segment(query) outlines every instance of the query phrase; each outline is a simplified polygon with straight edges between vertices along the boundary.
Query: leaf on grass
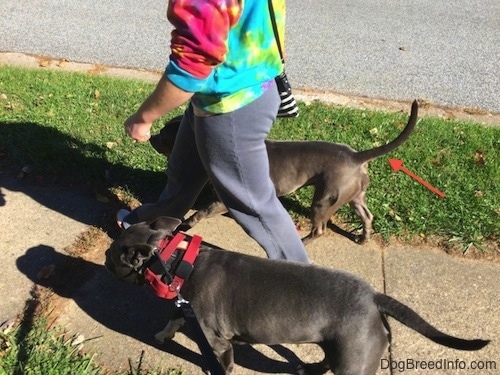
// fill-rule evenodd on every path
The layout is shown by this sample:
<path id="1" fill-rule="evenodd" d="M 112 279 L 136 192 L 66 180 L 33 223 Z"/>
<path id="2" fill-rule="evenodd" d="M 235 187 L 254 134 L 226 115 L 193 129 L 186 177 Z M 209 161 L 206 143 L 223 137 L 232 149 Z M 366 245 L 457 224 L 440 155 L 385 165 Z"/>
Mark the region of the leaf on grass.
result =
<path id="1" fill-rule="evenodd" d="M 96 89 L 94 92 L 94 98 L 97 99 L 100 97 L 100 94 L 99 90 Z"/>
<path id="2" fill-rule="evenodd" d="M 99 201 L 101 203 L 109 203 L 109 199 L 105 196 L 98 193 L 96 193 L 96 197 L 97 201 Z"/>
<path id="3" fill-rule="evenodd" d="M 0 324 L 0 332 L 4 334 L 8 334 L 13 329 L 16 322 L 16 319 L 13 318 L 5 320 L 3 323 Z"/>
<path id="4" fill-rule="evenodd" d="M 118 145 L 117 142 L 106 142 L 106 145 L 108 149 L 111 149 L 117 146 Z"/>
<path id="5" fill-rule="evenodd" d="M 395 213 L 395 211 L 391 209 L 391 210 L 387 213 L 397 221 L 402 221 L 402 218 L 398 215 Z"/>
<path id="6" fill-rule="evenodd" d="M 19 172 L 17 176 L 18 181 L 19 180 L 23 179 L 26 175 L 30 174 L 34 171 L 34 167 L 31 165 L 25 165 Z"/>
<path id="7" fill-rule="evenodd" d="M 22 172 L 28 174 L 33 173 L 34 169 L 35 168 L 31 165 L 26 165 L 22 168 Z"/>
<path id="8" fill-rule="evenodd" d="M 11 342 L 8 341 L 7 338 L 1 337 L 0 340 L 0 357 L 7 355 L 12 346 Z"/>
<path id="9" fill-rule="evenodd" d="M 55 264 L 49 264 L 51 265 L 44 266 L 37 274 L 37 279 L 40 280 L 49 279 L 53 274 L 56 268 Z"/>
<path id="10" fill-rule="evenodd" d="M 81 344 L 85 341 L 85 339 L 84 335 L 80 334 L 73 339 L 71 346 L 77 346 Z"/>
<path id="11" fill-rule="evenodd" d="M 6 94 L 5 93 L 1 93 L 3 94 L 0 94 L 0 99 L 7 100 L 8 98 Z"/>
<path id="12" fill-rule="evenodd" d="M 420 98 L 418 101 L 420 109 L 421 108 L 427 108 L 431 106 L 431 100 L 426 98 Z"/>
<path id="13" fill-rule="evenodd" d="M 441 166 L 441 160 L 439 158 L 435 158 L 431 160 L 431 164 L 438 167 Z"/>
<path id="14" fill-rule="evenodd" d="M 89 74 L 94 75 L 98 75 L 106 71 L 108 69 L 104 65 L 96 64 L 95 63 L 92 69 L 88 71 Z"/>
<path id="15" fill-rule="evenodd" d="M 49 67 L 51 62 L 50 60 L 44 59 L 45 60 L 41 60 L 39 63 L 39 66 L 42 67 Z"/>
<path id="16" fill-rule="evenodd" d="M 484 167 L 484 166 L 486 163 L 486 157 L 483 152 L 482 150 L 477 150 L 474 155 L 474 159 L 476 160 L 476 165 L 479 167 Z"/>
<path id="17" fill-rule="evenodd" d="M 67 59 L 63 59 L 59 61 L 57 65 L 60 68 L 65 68 L 67 64 L 68 60 Z"/>

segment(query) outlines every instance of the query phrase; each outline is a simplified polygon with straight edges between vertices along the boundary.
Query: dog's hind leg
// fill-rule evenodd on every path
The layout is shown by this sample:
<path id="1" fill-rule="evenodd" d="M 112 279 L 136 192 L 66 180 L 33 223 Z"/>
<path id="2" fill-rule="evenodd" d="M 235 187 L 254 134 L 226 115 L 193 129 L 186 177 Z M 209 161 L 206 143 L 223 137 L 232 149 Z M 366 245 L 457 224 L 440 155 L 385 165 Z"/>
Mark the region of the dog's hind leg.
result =
<path id="1" fill-rule="evenodd" d="M 322 188 L 318 185 L 314 194 L 313 202 L 311 206 L 311 220 L 312 228 L 310 233 L 302 239 L 303 243 L 307 244 L 314 239 L 323 235 L 327 228 L 327 224 L 331 216 L 337 211 L 340 206 L 338 203 L 338 192 L 326 192 L 324 187 Z M 326 186 L 326 183 L 321 185 Z"/>
<path id="2" fill-rule="evenodd" d="M 380 365 L 380 361 L 383 351 L 380 350 L 381 346 L 373 347 L 368 344 L 366 348 L 358 347 L 353 347 L 349 346 L 350 353 L 346 353 L 346 348 L 342 348 L 338 345 L 328 342 L 320 344 L 323 348 L 331 370 L 336 375 L 375 375 Z"/>
<path id="3" fill-rule="evenodd" d="M 363 190 L 352 199 L 349 203 L 351 207 L 357 215 L 361 220 L 363 225 L 363 232 L 361 236 L 358 236 L 356 242 L 358 243 L 362 243 L 369 240 L 372 230 L 373 215 L 370 211 L 367 205 L 366 200 L 366 192 L 367 191 Z"/>
<path id="4" fill-rule="evenodd" d="M 324 351 L 332 372 L 336 375 L 375 375 L 380 365 L 380 360 L 389 345 L 389 332 L 377 312 L 363 321 L 355 320 L 353 324 L 344 326 L 344 331 L 338 335 L 331 341 L 324 342 L 320 344 Z"/>
<path id="5" fill-rule="evenodd" d="M 178 317 L 174 318 L 173 316 L 173 318 L 169 320 L 169 321 L 163 330 L 155 334 L 155 340 L 160 343 L 164 343 L 166 341 L 173 339 L 173 338 L 175 334 L 182 326 L 185 322 L 185 319 L 182 317 Z"/>

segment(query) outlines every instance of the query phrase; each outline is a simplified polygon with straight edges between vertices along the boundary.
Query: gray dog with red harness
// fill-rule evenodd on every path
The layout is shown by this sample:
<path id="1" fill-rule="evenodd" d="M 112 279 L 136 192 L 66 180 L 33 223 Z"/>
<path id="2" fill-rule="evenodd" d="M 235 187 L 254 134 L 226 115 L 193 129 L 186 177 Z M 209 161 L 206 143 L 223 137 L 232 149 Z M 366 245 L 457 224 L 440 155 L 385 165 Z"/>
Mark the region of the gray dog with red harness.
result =
<path id="1" fill-rule="evenodd" d="M 488 341 L 459 339 L 437 330 L 407 306 L 386 295 L 378 293 L 362 279 L 350 273 L 313 265 L 256 257 L 205 246 L 197 236 L 187 242 L 173 233 L 181 220 L 162 217 L 151 223 L 142 222 L 131 226 L 114 241 L 106 252 L 105 266 L 120 280 L 135 284 L 150 284 L 159 297 L 175 299 L 179 292 L 190 302 L 206 338 L 227 375 L 233 368 L 233 343 L 260 343 L 269 345 L 284 343 L 317 343 L 326 354 L 323 362 L 302 366 L 299 374 L 322 374 L 329 370 L 337 375 L 356 374 L 375 374 L 380 364 L 380 359 L 390 343 L 390 330 L 385 315 L 389 315 L 438 344 L 461 350 L 478 350 L 487 345 Z M 173 339 L 175 333 L 184 323 L 184 316 L 176 311 L 164 329 L 155 336 L 158 341 Z M 254 293 L 258 284 L 259 293 Z"/>

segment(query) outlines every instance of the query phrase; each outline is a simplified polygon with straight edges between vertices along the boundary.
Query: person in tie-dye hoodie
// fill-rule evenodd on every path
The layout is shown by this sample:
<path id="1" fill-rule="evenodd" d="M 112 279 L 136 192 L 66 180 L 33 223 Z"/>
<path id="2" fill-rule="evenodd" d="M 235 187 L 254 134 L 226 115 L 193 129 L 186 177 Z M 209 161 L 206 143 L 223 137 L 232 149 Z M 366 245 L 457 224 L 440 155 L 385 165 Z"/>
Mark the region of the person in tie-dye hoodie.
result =
<path id="1" fill-rule="evenodd" d="M 148 141 L 153 122 L 184 103 L 189 103 L 182 120 L 172 153 L 168 160 L 166 186 L 156 203 L 142 205 L 130 213 L 121 211 L 118 220 L 123 226 L 164 216 L 183 218 L 193 204 L 208 180 L 212 182 L 218 195 L 236 221 L 266 252 L 268 257 L 309 263 L 309 259 L 292 220 L 276 196 L 274 186 L 270 178 L 265 140 L 276 118 L 280 100 L 274 79 L 283 69 L 272 26 L 267 0 L 169 0 L 167 15 L 174 28 L 171 35 L 171 52 L 169 62 L 155 89 L 139 108 L 125 123 L 126 132 L 135 140 L 142 142 Z M 273 0 L 274 13 L 280 34 L 280 40 L 284 41 L 285 0 Z"/>

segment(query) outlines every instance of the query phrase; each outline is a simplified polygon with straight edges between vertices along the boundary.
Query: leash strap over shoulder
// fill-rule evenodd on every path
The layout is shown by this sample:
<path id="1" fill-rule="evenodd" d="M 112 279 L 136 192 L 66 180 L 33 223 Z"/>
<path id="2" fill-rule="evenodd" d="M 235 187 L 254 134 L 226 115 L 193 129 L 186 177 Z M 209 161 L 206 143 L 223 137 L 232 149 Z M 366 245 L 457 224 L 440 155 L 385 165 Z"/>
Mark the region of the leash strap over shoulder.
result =
<path id="1" fill-rule="evenodd" d="M 273 4 L 272 0 L 268 0 L 268 4 L 270 16 L 271 21 L 275 38 L 281 59 L 284 65 L 285 58 L 284 60 L 284 54 L 279 36 L 279 33 L 278 28 L 276 22 Z"/>
<path id="2" fill-rule="evenodd" d="M 272 0 L 268 0 L 268 5 L 272 27 L 282 63 L 283 69 L 281 73 L 275 79 L 281 101 L 277 116 L 278 117 L 289 118 L 299 117 L 299 108 L 295 99 L 292 93 L 292 89 L 285 71 L 285 58 L 282 44 L 281 43 Z"/>

